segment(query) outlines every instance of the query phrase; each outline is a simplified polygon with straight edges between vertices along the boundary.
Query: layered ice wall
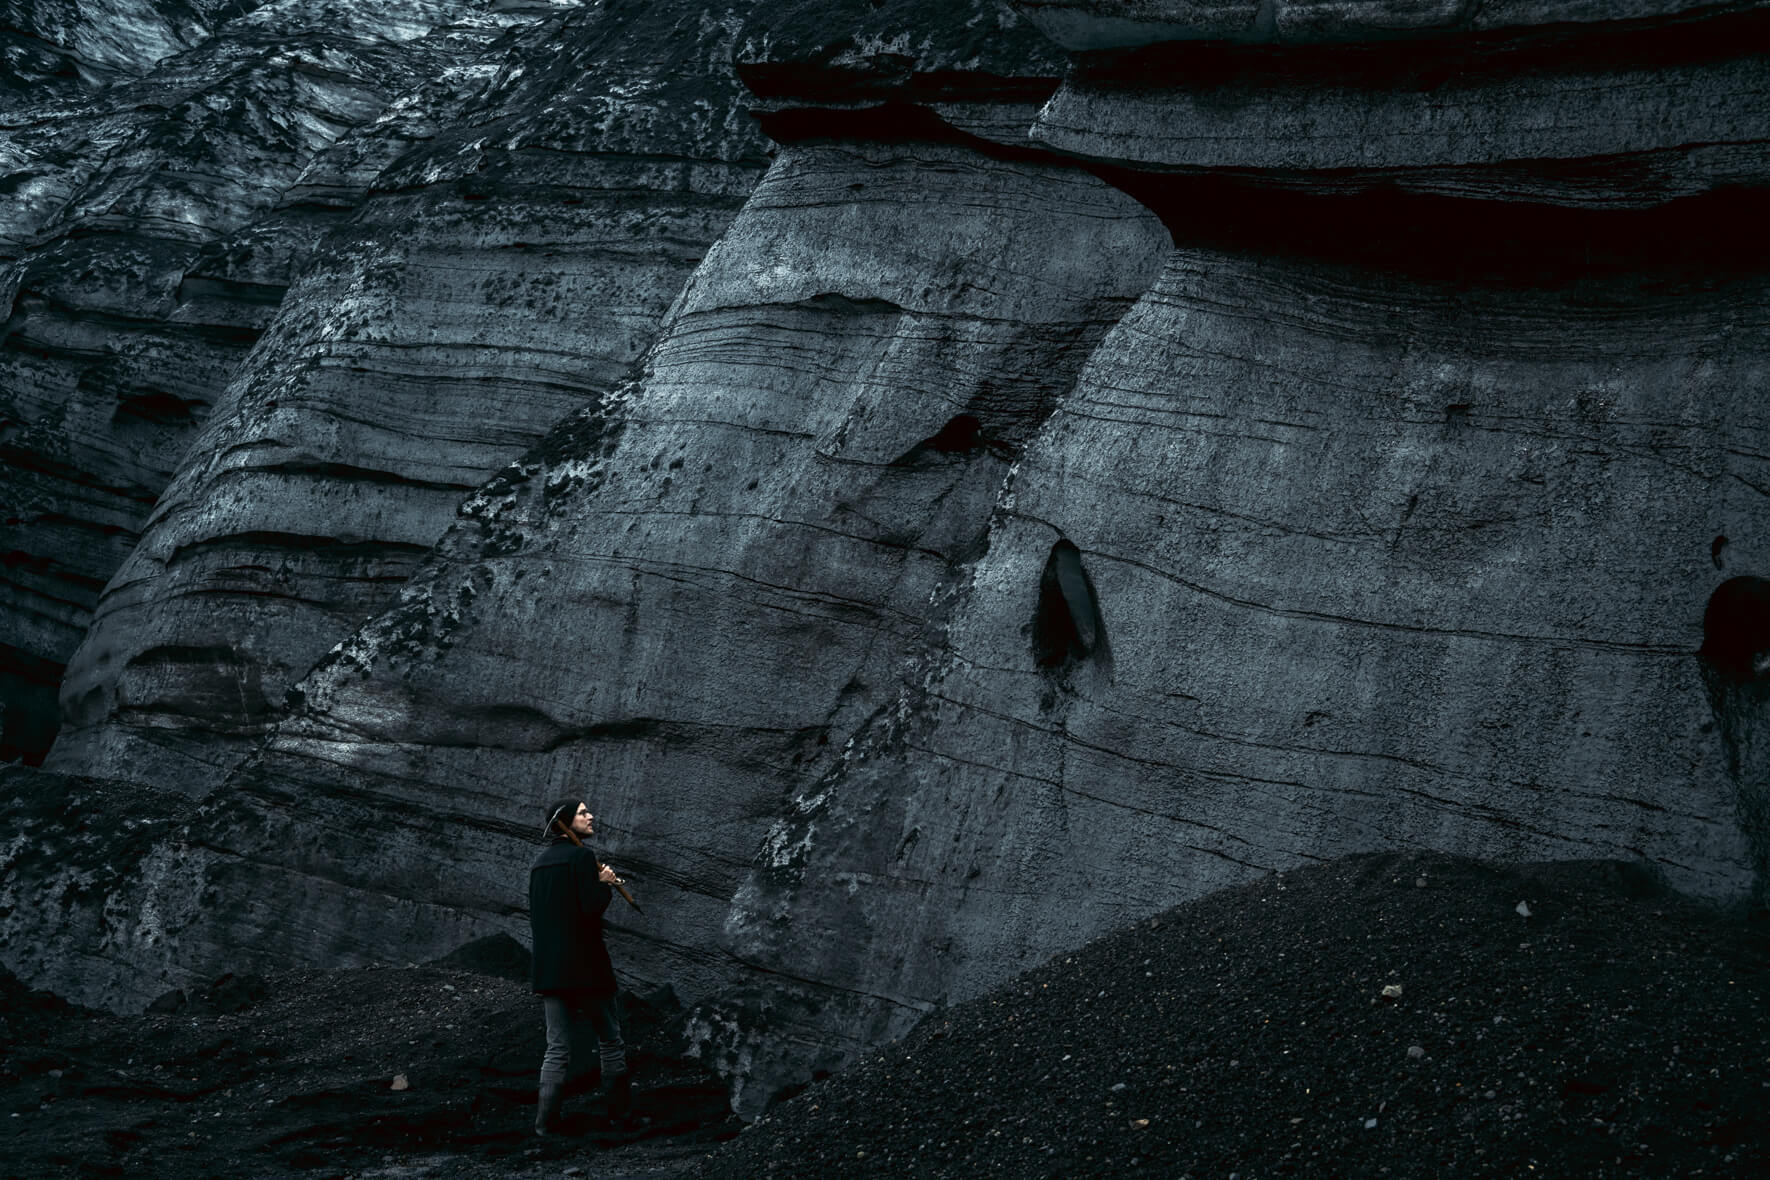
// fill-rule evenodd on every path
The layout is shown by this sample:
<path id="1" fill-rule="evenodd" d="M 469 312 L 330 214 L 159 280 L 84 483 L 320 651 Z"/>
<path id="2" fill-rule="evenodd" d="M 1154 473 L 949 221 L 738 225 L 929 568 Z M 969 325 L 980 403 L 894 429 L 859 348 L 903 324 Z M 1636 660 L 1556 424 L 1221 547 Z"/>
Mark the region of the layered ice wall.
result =
<path id="1" fill-rule="evenodd" d="M 1721 902 L 1761 890 L 1766 861 L 1766 372 L 1770 365 L 1770 258 L 1752 231 L 1765 214 L 1767 15 L 1755 5 L 1074 4 L 827 0 L 744 11 L 669 6 L 584 17 L 572 49 L 516 39 L 481 108 L 384 171 L 362 213 L 318 250 L 160 505 L 69 674 L 61 770 L 181 781 L 197 799 L 111 897 L 109 969 L 82 999 L 128 1005 L 176 982 L 246 965 L 428 957 L 490 930 L 523 931 L 521 876 L 539 803 L 580 792 L 648 912 L 615 925 L 613 954 L 631 982 L 676 985 L 701 1052 L 732 1076 L 740 1109 L 1100 931 L 1253 875 L 1363 850 L 1420 847 L 1513 860 L 1626 858 Z M 28 914 L 9 913 L 0 946 L 33 982 L 73 977 Z M 563 96 L 537 132 L 521 114 L 546 94 Z"/>

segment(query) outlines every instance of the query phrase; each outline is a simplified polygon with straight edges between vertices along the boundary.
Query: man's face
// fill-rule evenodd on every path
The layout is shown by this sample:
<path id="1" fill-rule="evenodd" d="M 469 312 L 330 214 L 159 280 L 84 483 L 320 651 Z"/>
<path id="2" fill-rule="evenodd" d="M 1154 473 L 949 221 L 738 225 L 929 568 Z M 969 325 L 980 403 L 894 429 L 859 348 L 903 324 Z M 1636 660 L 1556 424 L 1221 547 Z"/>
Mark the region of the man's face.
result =
<path id="1" fill-rule="evenodd" d="M 581 838 L 593 835 L 593 816 L 587 805 L 581 803 L 571 823 L 572 831 Z"/>

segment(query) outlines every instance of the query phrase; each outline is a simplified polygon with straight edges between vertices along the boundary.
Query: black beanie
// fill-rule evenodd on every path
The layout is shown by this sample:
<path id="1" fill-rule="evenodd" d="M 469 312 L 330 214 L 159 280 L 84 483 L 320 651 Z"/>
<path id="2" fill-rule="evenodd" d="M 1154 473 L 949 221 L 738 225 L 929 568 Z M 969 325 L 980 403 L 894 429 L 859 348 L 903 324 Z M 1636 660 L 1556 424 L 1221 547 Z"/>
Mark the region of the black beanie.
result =
<path id="1" fill-rule="evenodd" d="M 556 801 L 549 804 L 543 823 L 543 839 L 556 838 L 565 838 L 555 824 L 555 820 L 562 822 L 566 828 L 570 828 L 578 808 L 583 801 L 576 798 Z"/>

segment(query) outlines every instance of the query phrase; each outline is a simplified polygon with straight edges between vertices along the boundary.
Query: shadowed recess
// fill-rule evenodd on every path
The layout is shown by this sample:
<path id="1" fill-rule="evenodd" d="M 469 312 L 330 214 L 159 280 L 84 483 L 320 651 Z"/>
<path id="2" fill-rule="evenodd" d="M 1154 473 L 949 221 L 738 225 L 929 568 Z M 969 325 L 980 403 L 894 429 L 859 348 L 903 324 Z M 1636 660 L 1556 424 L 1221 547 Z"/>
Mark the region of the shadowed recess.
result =
<path id="1" fill-rule="evenodd" d="M 120 401 L 114 414 L 114 420 L 120 421 L 130 416 L 155 425 L 190 425 L 197 421 L 197 409 L 206 408 L 208 403 L 202 399 L 184 399 L 167 392 L 149 390 L 129 395 Z"/>
<path id="2" fill-rule="evenodd" d="M 1718 670 L 1740 679 L 1757 678 L 1770 669 L 1770 580 L 1754 576 L 1739 576 L 1723 582 L 1710 597 L 1703 618 L 1704 639 L 1699 654 Z"/>
<path id="3" fill-rule="evenodd" d="M 933 435 L 923 440 L 891 462 L 891 466 L 898 467 L 914 466 L 937 457 L 947 457 L 965 455 L 983 448 L 985 444 L 981 419 L 972 414 L 962 413 L 955 416 Z"/>
<path id="4" fill-rule="evenodd" d="M 1251 169 L 1142 170 L 1077 158 L 1068 162 L 1126 193 L 1160 218 L 1178 246 L 1235 250 L 1386 269 L 1398 276 L 1488 286 L 1552 289 L 1624 274 L 1702 275 L 1706 278 L 1770 272 L 1770 238 L 1758 232 L 1770 205 L 1770 193 L 1757 188 L 1725 187 L 1643 208 L 1586 208 L 1408 192 L 1380 173 L 1361 176 L 1333 169 L 1307 173 Z M 953 127 L 932 111 L 898 101 L 860 110 L 795 109 L 756 115 L 765 133 L 778 142 L 833 139 L 960 144 L 988 158 L 1051 165 L 1065 159 L 1042 149 L 990 142 Z M 1353 191 L 1298 191 L 1288 187 L 1309 176 Z M 1591 161 L 1535 162 L 1537 168 L 1580 173 Z"/>
<path id="5" fill-rule="evenodd" d="M 1053 547 L 1041 576 L 1039 600 L 1032 629 L 1036 662 L 1040 667 L 1053 669 L 1086 659 L 1099 647 L 1103 632 L 1095 591 L 1083 567 L 1079 549 L 1067 539 L 1060 539 Z"/>
<path id="6" fill-rule="evenodd" d="M 59 730 L 60 722 L 57 692 L 64 669 L 62 664 L 0 641 L 0 763 L 19 761 L 31 766 L 41 765 Z"/>

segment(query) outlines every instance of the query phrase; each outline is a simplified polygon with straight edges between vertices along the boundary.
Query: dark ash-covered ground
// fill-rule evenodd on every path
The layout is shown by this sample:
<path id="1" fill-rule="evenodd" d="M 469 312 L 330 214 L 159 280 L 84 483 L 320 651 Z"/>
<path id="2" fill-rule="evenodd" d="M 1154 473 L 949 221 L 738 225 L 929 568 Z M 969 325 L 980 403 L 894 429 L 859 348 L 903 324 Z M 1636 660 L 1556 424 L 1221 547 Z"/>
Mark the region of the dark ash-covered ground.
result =
<path id="1" fill-rule="evenodd" d="M 220 985 L 174 1012 L 119 1019 L 62 1007 L 6 979 L 0 1019 L 4 1175 L 477 1177 L 906 1175 L 985 1177 L 1142 1174 L 1154 1176 L 1758 1176 L 1770 1165 L 1770 932 L 1762 916 L 1720 915 L 1657 891 L 1640 872 L 1603 864 L 1503 868 L 1434 856 L 1381 854 L 1266 878 L 1171 911 L 1034 970 L 998 992 L 931 1017 L 914 1034 L 784 1103 L 739 1136 L 711 1079 L 678 1058 L 669 999 L 631 1006 L 631 1037 L 642 1045 L 638 1125 L 605 1130 L 578 1097 L 568 1138 L 538 1142 L 528 1130 L 539 1035 L 532 996 L 511 980 L 444 966 L 287 974 Z"/>
<path id="2" fill-rule="evenodd" d="M 555 1176 L 591 1155 L 631 1169 L 598 1175 L 643 1175 L 706 1150 L 742 1126 L 729 1113 L 723 1085 L 678 1055 L 671 997 L 627 1001 L 628 1032 L 641 1071 L 632 1125 L 615 1130 L 596 1118 L 586 1094 L 598 1079 L 594 1071 L 567 1092 L 565 1137 L 541 1141 L 532 1132 L 535 1077 L 543 1046 L 537 1002 L 522 983 L 481 972 L 492 968 L 515 974 L 527 952 L 510 943 L 450 957 L 479 970 L 447 965 L 283 973 L 261 978 L 226 978 L 174 1010 L 120 1018 L 71 1007 L 0 974 L 0 1121 L 0 1176 L 308 1177 Z"/>

